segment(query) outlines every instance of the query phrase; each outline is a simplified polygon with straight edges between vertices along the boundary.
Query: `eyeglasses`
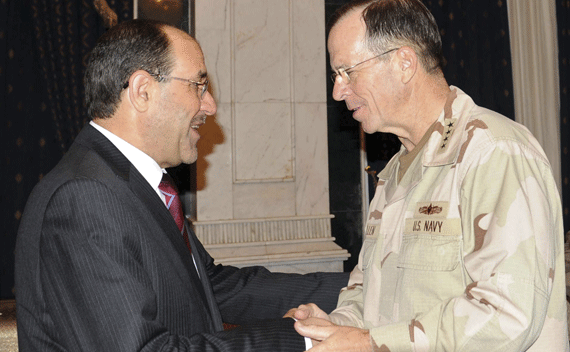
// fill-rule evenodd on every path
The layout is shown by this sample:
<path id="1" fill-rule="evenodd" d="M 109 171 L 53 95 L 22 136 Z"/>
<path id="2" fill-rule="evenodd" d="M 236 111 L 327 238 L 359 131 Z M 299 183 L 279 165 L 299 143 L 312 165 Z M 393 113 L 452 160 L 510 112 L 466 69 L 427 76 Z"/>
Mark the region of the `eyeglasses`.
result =
<path id="1" fill-rule="evenodd" d="M 203 98 L 205 94 L 208 90 L 209 84 L 209 79 L 206 77 L 204 81 L 200 82 L 194 81 L 193 80 L 170 76 L 156 75 L 158 76 L 159 80 L 166 79 L 172 79 L 181 81 L 185 82 L 189 84 L 194 84 L 196 87 L 199 93 L 201 99 Z"/>
<path id="2" fill-rule="evenodd" d="M 334 84 L 340 76 L 340 78 L 341 82 L 345 82 L 346 84 L 350 83 L 350 74 L 354 68 L 360 65 L 372 60 L 389 53 L 397 50 L 401 48 L 394 48 L 373 57 L 360 62 L 353 65 L 347 68 L 340 68 L 335 72 L 331 74 L 331 78 Z"/>
<path id="3" fill-rule="evenodd" d="M 177 77 L 158 74 L 148 73 L 152 76 L 156 78 L 159 82 L 163 80 L 170 79 L 178 80 L 181 81 L 185 82 L 189 84 L 194 84 L 196 87 L 199 93 L 201 99 L 203 98 L 205 94 L 208 90 L 209 84 L 209 79 L 206 77 L 204 81 L 200 82 L 195 81 L 188 79 L 181 78 Z M 123 85 L 123 89 L 125 89 L 129 86 L 129 82 L 128 81 Z"/>

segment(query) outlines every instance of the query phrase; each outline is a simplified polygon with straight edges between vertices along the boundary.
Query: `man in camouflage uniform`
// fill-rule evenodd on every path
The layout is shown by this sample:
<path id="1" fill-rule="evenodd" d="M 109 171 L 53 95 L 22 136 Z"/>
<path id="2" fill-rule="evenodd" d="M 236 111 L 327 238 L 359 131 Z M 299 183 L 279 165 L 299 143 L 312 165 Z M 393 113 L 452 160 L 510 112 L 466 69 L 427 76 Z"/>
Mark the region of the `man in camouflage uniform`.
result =
<path id="1" fill-rule="evenodd" d="M 379 176 L 377 189 L 369 211 L 365 238 L 357 266 L 351 274 L 348 286 L 341 292 L 337 309 L 328 316 L 311 303 L 294 312 L 297 331 L 320 342 L 314 351 L 569 351 L 566 310 L 562 214 L 559 196 L 548 160 L 539 144 L 526 128 L 496 113 L 478 106 L 458 88 L 448 86 L 441 70 L 441 39 L 433 17 L 419 0 L 379 0 L 353 3 L 339 11 L 332 20 L 328 43 L 331 65 L 335 72 L 333 98 L 344 101 L 367 133 L 386 132 L 397 134 L 403 145 Z"/>

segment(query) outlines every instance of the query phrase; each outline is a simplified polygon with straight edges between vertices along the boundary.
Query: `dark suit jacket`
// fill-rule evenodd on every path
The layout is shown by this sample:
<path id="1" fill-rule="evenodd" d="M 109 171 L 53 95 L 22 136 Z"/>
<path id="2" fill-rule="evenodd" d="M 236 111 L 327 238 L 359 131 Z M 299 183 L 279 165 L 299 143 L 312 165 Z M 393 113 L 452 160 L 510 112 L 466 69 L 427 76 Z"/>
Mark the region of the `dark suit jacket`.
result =
<path id="1" fill-rule="evenodd" d="M 304 350 L 304 339 L 294 331 L 293 320 L 279 318 L 290 308 L 303 303 L 314 302 L 331 311 L 336 304 L 339 291 L 348 282 L 348 273 L 321 273 L 305 275 L 271 273 L 259 266 L 241 269 L 215 264 L 192 232 L 190 238 L 197 270 L 172 217 L 156 193 L 143 177 L 106 137 L 88 124 L 79 135 L 69 151 L 55 168 L 36 187 L 29 198 L 19 230 L 16 249 L 16 293 L 19 348 L 23 351 L 246 351 Z M 234 330 L 223 331 L 222 321 L 242 325 Z"/>

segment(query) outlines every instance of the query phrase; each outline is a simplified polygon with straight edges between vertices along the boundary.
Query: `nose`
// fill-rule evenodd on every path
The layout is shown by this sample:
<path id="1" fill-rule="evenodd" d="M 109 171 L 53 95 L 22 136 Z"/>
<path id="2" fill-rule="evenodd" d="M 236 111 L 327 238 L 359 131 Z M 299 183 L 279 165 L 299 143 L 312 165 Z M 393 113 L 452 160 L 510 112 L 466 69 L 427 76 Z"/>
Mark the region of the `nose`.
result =
<path id="1" fill-rule="evenodd" d="M 217 110 L 217 106 L 215 101 L 212 95 L 209 91 L 206 91 L 203 98 L 201 100 L 201 105 L 200 109 L 206 113 L 206 115 L 210 116 L 215 114 Z"/>
<path id="2" fill-rule="evenodd" d="M 337 78 L 334 83 L 333 89 L 332 96 L 334 100 L 339 101 L 345 100 L 346 97 L 349 93 L 349 89 L 348 84 L 344 83 L 345 82 L 341 79 Z"/>

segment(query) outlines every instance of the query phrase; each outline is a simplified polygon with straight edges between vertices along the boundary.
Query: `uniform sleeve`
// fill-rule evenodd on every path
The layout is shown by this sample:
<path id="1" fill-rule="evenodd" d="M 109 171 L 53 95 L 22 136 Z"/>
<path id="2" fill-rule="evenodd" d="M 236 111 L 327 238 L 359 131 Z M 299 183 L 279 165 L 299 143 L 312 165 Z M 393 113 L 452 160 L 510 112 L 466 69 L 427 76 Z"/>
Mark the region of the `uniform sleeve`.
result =
<path id="1" fill-rule="evenodd" d="M 560 201 L 549 165 L 543 156 L 534 150 L 515 141 L 500 141 L 496 144 L 471 152 L 472 160 L 463 160 L 464 176 L 460 186 L 460 209 L 463 238 L 462 263 L 465 269 L 467 286 L 463 295 L 446 300 L 412 320 L 372 329 L 370 334 L 378 346 L 384 345 L 391 351 L 522 351 L 528 349 L 538 338 L 546 321 L 560 336 L 565 336 L 563 317 L 565 311 L 564 286 L 564 254 L 562 246 L 562 227 Z"/>
<path id="2" fill-rule="evenodd" d="M 362 256 L 366 250 L 366 242 L 360 252 L 358 264 L 355 267 L 351 273 L 347 287 L 342 289 L 338 298 L 338 304 L 336 309 L 329 316 L 332 322 L 338 325 L 351 326 L 363 328 L 363 271 L 362 266 L 363 260 Z"/>
<path id="3" fill-rule="evenodd" d="M 292 319 L 278 319 L 260 322 L 226 332 L 204 333 L 188 336 L 174 334 L 161 324 L 152 283 L 147 273 L 152 269 L 145 266 L 140 259 L 140 250 L 151 250 L 125 234 L 139 231 L 142 224 L 128 211 L 123 200 L 98 181 L 76 180 L 67 183 L 58 189 L 47 207 L 41 235 L 39 277 L 43 284 L 43 297 L 48 304 L 47 310 L 52 318 L 51 327 L 59 332 L 59 336 L 52 336 L 62 350 L 83 351 L 261 351 L 273 350 L 298 351 L 305 349 L 303 339 L 294 331 Z M 28 330 L 22 326 L 22 339 Z M 29 339 L 38 337 L 31 333 Z"/>

